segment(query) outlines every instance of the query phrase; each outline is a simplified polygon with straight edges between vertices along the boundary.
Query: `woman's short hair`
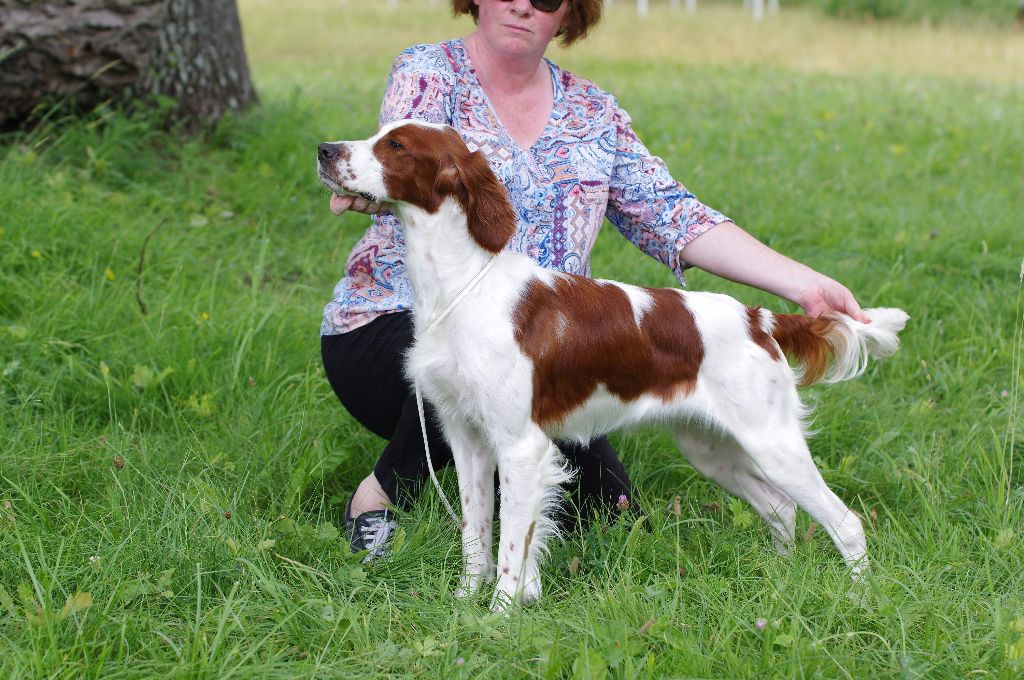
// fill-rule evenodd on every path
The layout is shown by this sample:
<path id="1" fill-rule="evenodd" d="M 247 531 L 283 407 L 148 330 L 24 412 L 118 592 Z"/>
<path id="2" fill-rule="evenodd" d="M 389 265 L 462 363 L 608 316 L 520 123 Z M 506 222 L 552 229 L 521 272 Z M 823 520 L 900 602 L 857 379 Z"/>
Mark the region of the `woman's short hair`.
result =
<path id="1" fill-rule="evenodd" d="M 564 0 L 569 4 L 566 26 L 558 32 L 562 46 L 568 46 L 585 36 L 591 28 L 597 25 L 601 18 L 604 0 Z M 473 0 L 452 0 L 452 10 L 455 15 L 470 14 L 476 23 L 478 19 L 478 7 Z"/>

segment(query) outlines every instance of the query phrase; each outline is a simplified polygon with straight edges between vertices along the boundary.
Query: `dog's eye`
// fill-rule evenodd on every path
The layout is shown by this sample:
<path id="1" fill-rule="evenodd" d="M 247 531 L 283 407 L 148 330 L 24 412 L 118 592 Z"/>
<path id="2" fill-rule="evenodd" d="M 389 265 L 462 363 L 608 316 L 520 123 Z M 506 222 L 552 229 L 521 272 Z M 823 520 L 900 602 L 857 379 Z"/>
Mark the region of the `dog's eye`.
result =
<path id="1" fill-rule="evenodd" d="M 403 149 L 404 147 L 398 142 L 393 139 L 389 139 L 388 142 L 389 146 L 394 149 Z"/>

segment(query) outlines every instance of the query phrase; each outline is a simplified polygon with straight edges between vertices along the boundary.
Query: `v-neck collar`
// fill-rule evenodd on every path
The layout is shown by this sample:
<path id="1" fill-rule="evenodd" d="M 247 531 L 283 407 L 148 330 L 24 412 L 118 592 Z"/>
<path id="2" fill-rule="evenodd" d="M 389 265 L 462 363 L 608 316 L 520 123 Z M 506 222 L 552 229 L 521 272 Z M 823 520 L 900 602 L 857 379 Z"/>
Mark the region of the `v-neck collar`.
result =
<path id="1" fill-rule="evenodd" d="M 559 67 L 546 57 L 542 58 L 548 68 L 552 86 L 552 92 L 553 96 L 551 110 L 545 125 L 541 132 L 528 148 L 521 147 L 511 135 L 498 115 L 486 92 L 478 78 L 476 69 L 463 38 L 457 38 L 451 42 L 462 54 L 471 86 L 479 91 L 481 97 L 497 124 L 498 131 L 512 147 L 524 154 L 530 156 L 540 141 L 550 134 L 555 122 L 561 118 L 561 107 L 564 91 Z"/>

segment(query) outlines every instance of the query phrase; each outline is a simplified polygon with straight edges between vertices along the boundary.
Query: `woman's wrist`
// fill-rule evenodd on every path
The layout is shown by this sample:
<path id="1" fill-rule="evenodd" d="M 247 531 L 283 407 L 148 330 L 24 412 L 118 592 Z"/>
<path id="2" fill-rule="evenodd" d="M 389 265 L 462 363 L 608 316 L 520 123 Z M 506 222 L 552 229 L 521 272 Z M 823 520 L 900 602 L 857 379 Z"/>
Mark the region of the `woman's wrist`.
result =
<path id="1" fill-rule="evenodd" d="M 798 305 L 806 311 L 812 306 L 820 290 L 833 280 L 806 266 L 791 260 L 794 266 L 781 281 L 781 289 L 776 294 L 793 303 Z"/>

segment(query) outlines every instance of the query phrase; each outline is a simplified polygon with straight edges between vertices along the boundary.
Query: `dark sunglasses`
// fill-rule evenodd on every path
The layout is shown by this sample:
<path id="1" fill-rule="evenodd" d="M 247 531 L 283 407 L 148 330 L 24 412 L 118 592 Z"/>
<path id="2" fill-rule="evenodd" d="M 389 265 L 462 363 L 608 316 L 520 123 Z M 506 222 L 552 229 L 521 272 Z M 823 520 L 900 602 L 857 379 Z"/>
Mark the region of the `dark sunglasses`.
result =
<path id="1" fill-rule="evenodd" d="M 532 6 L 539 11 L 547 13 L 552 13 L 558 10 L 563 3 L 563 0 L 530 0 Z"/>

